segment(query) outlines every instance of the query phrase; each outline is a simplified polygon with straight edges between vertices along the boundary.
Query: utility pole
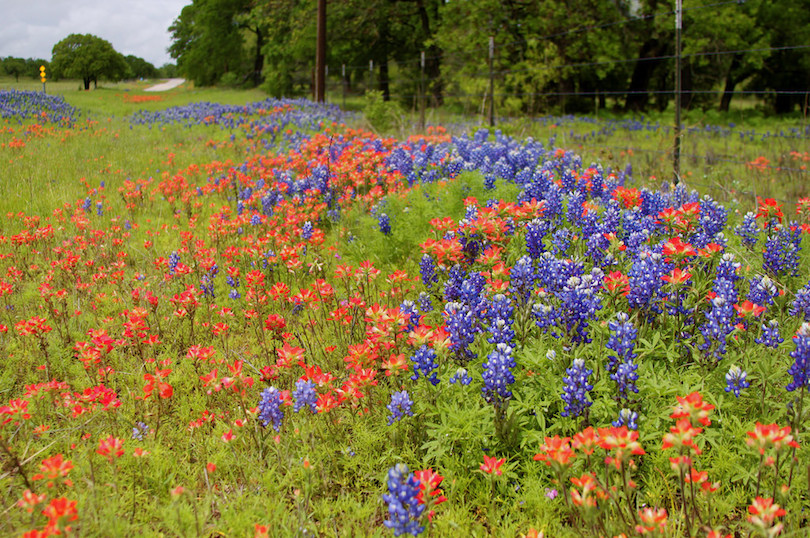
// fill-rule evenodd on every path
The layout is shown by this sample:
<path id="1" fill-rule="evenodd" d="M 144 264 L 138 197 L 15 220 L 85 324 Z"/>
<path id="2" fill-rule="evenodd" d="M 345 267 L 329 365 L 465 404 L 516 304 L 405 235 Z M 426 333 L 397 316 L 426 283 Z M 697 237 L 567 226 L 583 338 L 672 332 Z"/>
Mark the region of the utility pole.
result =
<path id="1" fill-rule="evenodd" d="M 325 98 L 326 56 L 326 0 L 318 0 L 317 23 L 316 67 L 315 97 L 316 102 L 324 102 Z"/>
<path id="2" fill-rule="evenodd" d="M 682 90 L 681 71 L 681 41 L 682 19 L 682 0 L 676 0 L 675 15 L 675 29 L 676 33 L 675 56 L 676 61 L 675 74 L 676 87 L 675 92 L 675 136 L 673 156 L 673 184 L 678 185 L 680 178 L 680 157 L 681 135 L 681 94 Z"/>
<path id="3" fill-rule="evenodd" d="M 421 69 L 419 91 L 419 100 L 420 118 L 419 125 L 421 130 L 424 130 L 425 126 L 425 101 L 426 97 L 425 78 L 425 52 L 421 50 L 420 57 L 420 67 Z"/>
<path id="4" fill-rule="evenodd" d="M 489 92 L 490 96 L 489 119 L 489 124 L 492 128 L 495 125 L 494 114 L 495 103 L 494 98 L 494 73 L 493 69 L 494 59 L 494 36 L 489 36 Z"/>

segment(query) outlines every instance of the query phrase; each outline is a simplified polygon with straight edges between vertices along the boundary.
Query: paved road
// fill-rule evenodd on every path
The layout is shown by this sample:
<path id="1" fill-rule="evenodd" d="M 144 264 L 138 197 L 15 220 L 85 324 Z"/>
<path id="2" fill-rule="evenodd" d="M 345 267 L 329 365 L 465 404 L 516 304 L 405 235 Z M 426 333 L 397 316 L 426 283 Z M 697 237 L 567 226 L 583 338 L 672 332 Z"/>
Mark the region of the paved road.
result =
<path id="1" fill-rule="evenodd" d="M 173 78 L 167 80 L 167 81 L 150 87 L 145 89 L 144 91 L 153 92 L 165 91 L 170 90 L 184 83 L 186 79 L 180 78 Z"/>

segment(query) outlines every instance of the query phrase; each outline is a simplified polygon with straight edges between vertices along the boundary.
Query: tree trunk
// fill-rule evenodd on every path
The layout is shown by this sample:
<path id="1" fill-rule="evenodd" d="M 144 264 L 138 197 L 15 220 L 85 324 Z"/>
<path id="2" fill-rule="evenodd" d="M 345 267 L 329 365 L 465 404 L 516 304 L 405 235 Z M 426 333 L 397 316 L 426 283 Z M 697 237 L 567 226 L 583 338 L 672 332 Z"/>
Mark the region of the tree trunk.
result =
<path id="1" fill-rule="evenodd" d="M 644 42 L 639 52 L 628 90 L 625 103 L 625 111 L 642 111 L 646 109 L 649 103 L 649 95 L 647 92 L 654 71 L 661 60 L 646 59 L 660 56 L 664 45 L 657 39 L 653 38 Z"/>
<path id="2" fill-rule="evenodd" d="M 723 94 L 720 101 L 719 110 L 722 112 L 728 112 L 733 97 L 733 93 L 737 83 L 738 79 L 735 72 L 739 68 L 740 60 L 740 55 L 735 53 L 725 79 L 725 84 Z"/>
<path id="3" fill-rule="evenodd" d="M 437 45 L 432 45 L 427 48 L 425 56 L 425 72 L 427 79 L 428 90 L 432 95 L 435 106 L 441 106 L 443 103 L 443 84 L 440 77 L 442 50 Z M 416 3 L 422 29 L 426 41 L 432 41 L 433 36 L 430 24 L 430 18 L 424 0 L 416 0 Z M 437 3 L 433 3 L 434 11 L 436 11 Z M 438 13 L 434 14 L 438 17 Z"/>
<path id="4" fill-rule="evenodd" d="M 84 90 L 87 91 L 91 88 L 90 87 L 91 77 L 83 77 Z"/>
<path id="5" fill-rule="evenodd" d="M 390 87 L 389 68 L 389 64 L 387 55 L 383 57 L 380 63 L 379 70 L 379 88 L 383 94 L 383 101 L 390 101 Z"/>
<path id="6" fill-rule="evenodd" d="M 254 64 L 253 81 L 255 86 L 259 86 L 262 82 L 262 76 L 264 57 L 262 50 L 264 43 L 264 36 L 260 26 L 257 25 L 255 29 L 256 37 L 256 47 L 254 59 Z"/>

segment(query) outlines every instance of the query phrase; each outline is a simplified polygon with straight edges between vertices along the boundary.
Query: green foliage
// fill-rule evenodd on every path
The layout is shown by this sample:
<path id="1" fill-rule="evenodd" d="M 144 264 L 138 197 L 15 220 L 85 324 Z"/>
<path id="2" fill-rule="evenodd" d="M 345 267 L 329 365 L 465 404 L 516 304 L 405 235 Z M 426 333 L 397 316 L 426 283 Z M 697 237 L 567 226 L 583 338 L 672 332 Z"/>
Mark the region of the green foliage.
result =
<path id="1" fill-rule="evenodd" d="M 234 81 L 250 80 L 259 85 L 263 68 L 264 18 L 261 14 L 270 7 L 247 0 L 195 0 L 185 7 L 169 28 L 172 38 L 172 44 L 169 48 L 170 55 L 177 60 L 177 70 L 200 86 L 209 86 L 219 82 L 224 75 L 231 73 L 226 80 L 229 86 Z"/>
<path id="2" fill-rule="evenodd" d="M 128 55 L 125 57 L 129 70 L 129 76 L 133 78 L 143 78 L 147 79 L 157 77 L 158 72 L 154 65 L 142 58 L 132 55 Z"/>
<path id="3" fill-rule="evenodd" d="M 26 63 L 23 58 L 7 57 L 2 60 L 2 66 L 3 72 L 9 75 L 14 76 L 16 81 L 19 81 L 19 76 L 26 71 Z"/>
<path id="4" fill-rule="evenodd" d="M 83 80 L 85 90 L 89 89 L 90 81 L 97 83 L 99 78 L 105 78 L 109 80 L 119 80 L 127 75 L 129 67 L 124 56 L 117 52 L 108 41 L 89 34 L 72 34 L 53 46 L 51 66 L 54 78 L 79 78 Z"/>
<path id="5" fill-rule="evenodd" d="M 370 91 L 365 93 L 365 104 L 363 110 L 364 116 L 374 130 L 380 133 L 388 133 L 401 122 L 401 112 L 398 106 L 395 102 L 385 101 L 383 97 L 383 93 L 379 91 Z"/>

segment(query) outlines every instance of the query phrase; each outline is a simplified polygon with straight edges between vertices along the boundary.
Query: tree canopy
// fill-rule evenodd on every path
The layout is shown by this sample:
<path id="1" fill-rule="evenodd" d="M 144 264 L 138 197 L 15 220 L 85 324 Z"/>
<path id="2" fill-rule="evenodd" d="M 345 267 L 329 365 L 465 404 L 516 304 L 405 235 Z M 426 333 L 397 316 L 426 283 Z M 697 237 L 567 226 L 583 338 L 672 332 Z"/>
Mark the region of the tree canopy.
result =
<path id="1" fill-rule="evenodd" d="M 333 82 L 344 64 L 347 77 L 339 82 L 351 87 L 374 85 L 387 98 L 413 103 L 421 75 L 420 52 L 426 53 L 424 71 L 432 104 L 440 104 L 448 98 L 479 103 L 488 98 L 488 39 L 495 37 L 495 98 L 498 109 L 508 113 L 554 109 L 569 112 L 589 111 L 605 106 L 609 96 L 615 106 L 635 111 L 667 107 L 675 93 L 675 0 L 545 0 L 541 1 L 491 0 L 344 0 L 327 4 L 328 60 Z M 789 112 L 806 101 L 803 91 L 810 83 L 810 15 L 802 0 L 702 2 L 683 0 L 681 74 L 684 106 L 728 108 L 734 95 L 742 91 L 756 96 L 779 112 Z M 170 27 L 173 43 L 170 49 L 180 72 L 202 85 L 223 82 L 261 84 L 275 96 L 309 93 L 314 80 L 316 2 L 309 0 L 192 0 Z"/>
<path id="2" fill-rule="evenodd" d="M 108 41 L 90 34 L 72 34 L 53 46 L 51 63 L 52 75 L 56 78 L 82 78 L 85 90 L 89 89 L 91 82 L 97 84 L 99 77 L 114 80 L 126 77 L 129 72 L 129 67 L 124 56 L 116 51 Z"/>

